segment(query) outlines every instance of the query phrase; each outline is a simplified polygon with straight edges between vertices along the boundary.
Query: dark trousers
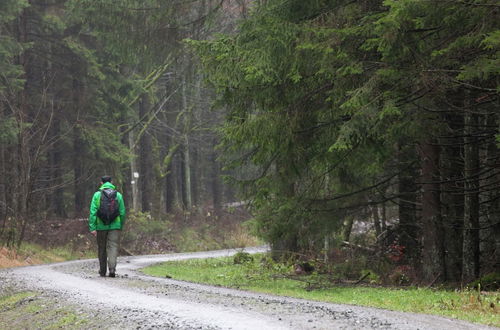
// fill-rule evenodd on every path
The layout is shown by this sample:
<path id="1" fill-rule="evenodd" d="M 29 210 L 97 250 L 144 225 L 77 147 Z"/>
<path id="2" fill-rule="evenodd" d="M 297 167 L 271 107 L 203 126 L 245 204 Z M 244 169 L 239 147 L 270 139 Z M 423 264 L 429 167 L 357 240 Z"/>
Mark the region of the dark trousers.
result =
<path id="1" fill-rule="evenodd" d="M 110 230 L 108 231 L 97 231 L 98 256 L 100 268 L 99 272 L 102 276 L 106 274 L 107 268 L 109 266 L 109 273 L 115 273 L 118 253 L 119 245 L 120 234 L 120 230 Z"/>

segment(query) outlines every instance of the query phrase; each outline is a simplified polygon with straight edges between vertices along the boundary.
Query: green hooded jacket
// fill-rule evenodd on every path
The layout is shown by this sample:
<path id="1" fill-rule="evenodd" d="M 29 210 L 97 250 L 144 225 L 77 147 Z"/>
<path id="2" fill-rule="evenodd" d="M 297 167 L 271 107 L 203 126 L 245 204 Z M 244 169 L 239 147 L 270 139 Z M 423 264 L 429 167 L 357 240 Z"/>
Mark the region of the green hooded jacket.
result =
<path id="1" fill-rule="evenodd" d="M 100 187 L 98 191 L 94 193 L 91 203 L 90 207 L 89 224 L 89 231 L 91 232 L 97 230 L 97 231 L 110 230 L 121 230 L 124 224 L 126 211 L 122 195 L 119 191 L 117 195 L 116 199 L 118 203 L 119 209 L 119 216 L 108 225 L 105 225 L 101 219 L 97 216 L 97 212 L 99 208 L 100 204 L 101 190 L 110 188 L 116 190 L 115 186 L 111 182 L 106 182 Z"/>

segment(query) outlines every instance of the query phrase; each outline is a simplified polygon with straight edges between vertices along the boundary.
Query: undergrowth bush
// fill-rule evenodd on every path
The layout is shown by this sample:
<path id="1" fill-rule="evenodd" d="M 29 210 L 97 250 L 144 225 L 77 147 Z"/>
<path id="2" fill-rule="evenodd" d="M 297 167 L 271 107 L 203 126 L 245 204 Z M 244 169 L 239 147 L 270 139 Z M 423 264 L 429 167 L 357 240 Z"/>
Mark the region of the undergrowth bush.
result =
<path id="1" fill-rule="evenodd" d="M 122 248 L 134 254 L 149 253 L 147 254 L 162 253 L 172 251 L 174 247 L 171 242 L 172 226 L 171 222 L 167 219 L 157 219 L 153 217 L 148 213 L 138 212 L 131 212 L 127 217 L 124 229 L 122 232 L 121 243 Z"/>
<path id="2" fill-rule="evenodd" d="M 165 214 L 157 218 L 152 216 L 148 213 L 134 212 L 128 215 L 122 238 L 122 247 L 135 254 L 198 251 L 233 248 L 257 245 L 261 244 L 250 232 L 244 224 L 245 215 L 237 215 L 235 209 L 230 212 L 221 212 L 221 216 L 216 216 L 212 212 L 201 209 L 197 209 L 190 211 L 179 210 L 171 214 Z"/>
<path id="3" fill-rule="evenodd" d="M 255 261 L 254 260 L 253 256 L 250 253 L 241 251 L 237 253 L 236 253 L 233 258 L 233 263 L 236 264 L 242 264 L 247 263 Z"/>
<path id="4" fill-rule="evenodd" d="M 487 291 L 496 291 L 500 290 L 500 272 L 494 272 L 486 274 L 479 279 L 475 281 L 474 281 L 468 285 L 469 288 L 482 290 Z"/>

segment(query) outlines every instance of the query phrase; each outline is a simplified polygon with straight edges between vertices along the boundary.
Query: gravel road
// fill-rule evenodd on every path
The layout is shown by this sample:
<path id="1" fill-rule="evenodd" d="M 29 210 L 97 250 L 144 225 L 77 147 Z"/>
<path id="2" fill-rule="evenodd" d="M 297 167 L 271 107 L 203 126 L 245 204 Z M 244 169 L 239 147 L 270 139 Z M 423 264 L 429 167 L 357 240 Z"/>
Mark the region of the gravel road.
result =
<path id="1" fill-rule="evenodd" d="M 395 312 L 371 308 L 314 302 L 189 283 L 168 279 L 148 277 L 137 270 L 151 264 L 171 260 L 228 256 L 234 254 L 238 250 L 224 250 L 208 252 L 128 257 L 119 258 L 116 278 L 102 278 L 97 275 L 98 264 L 96 260 L 75 261 L 56 264 L 13 268 L 0 271 L 0 289 L 7 287 L 40 292 L 56 301 L 77 308 L 86 315 L 94 315 L 99 321 L 92 326 L 98 328 L 137 329 L 269 329 L 445 329 L 499 329 L 434 316 Z M 258 252 L 263 249 L 254 248 L 246 250 L 250 252 Z"/>

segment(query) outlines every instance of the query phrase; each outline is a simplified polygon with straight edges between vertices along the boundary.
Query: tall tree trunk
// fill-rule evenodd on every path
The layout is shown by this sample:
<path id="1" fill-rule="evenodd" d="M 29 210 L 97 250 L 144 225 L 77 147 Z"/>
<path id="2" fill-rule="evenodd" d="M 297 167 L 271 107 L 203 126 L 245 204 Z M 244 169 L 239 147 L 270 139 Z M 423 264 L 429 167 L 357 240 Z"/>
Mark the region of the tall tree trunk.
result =
<path id="1" fill-rule="evenodd" d="M 209 158 L 211 169 L 210 178 L 211 196 L 214 210 L 216 214 L 220 214 L 220 212 L 222 205 L 222 194 L 220 182 L 220 169 L 219 164 L 217 161 L 217 156 L 216 152 L 215 147 L 217 143 L 215 138 L 213 138 L 212 143 L 212 148 L 210 152 L 210 158 Z"/>
<path id="2" fill-rule="evenodd" d="M 186 178 L 186 164 L 185 166 L 186 161 L 185 160 L 186 154 L 185 150 L 181 150 L 178 165 L 178 171 L 179 175 L 178 180 L 178 188 L 180 196 L 182 207 L 184 209 L 188 209 L 188 205 L 189 205 L 188 201 L 186 183 L 187 179 Z"/>
<path id="3" fill-rule="evenodd" d="M 0 177 L 0 242 L 4 241 L 4 234 L 6 226 L 7 216 L 7 207 L 8 203 L 7 196 L 8 180 L 7 182 L 8 174 L 8 170 L 11 166 L 7 166 L 7 148 L 4 143 L 0 143 L 0 173 L 4 173 Z M 0 119 L 6 118 L 6 113 L 3 102 L 0 102 Z"/>
<path id="4" fill-rule="evenodd" d="M 271 239 L 272 258 L 277 259 L 290 256 L 291 254 L 300 250 L 299 243 L 299 231 L 293 222 L 288 222 L 289 226 L 284 226 L 276 231 Z M 293 162 L 288 154 L 282 158 L 277 160 L 276 166 L 279 188 L 279 195 L 292 199 L 295 195 L 295 185 L 291 178 L 293 178 Z M 281 219 L 279 220 L 285 222 L 290 221 L 287 219 Z"/>
<path id="5" fill-rule="evenodd" d="M 201 177 L 200 158 L 201 148 L 199 143 L 191 143 L 192 160 L 191 173 L 191 182 L 192 202 L 195 206 L 200 204 Z M 204 110 L 202 105 L 200 105 L 202 98 L 202 85 L 203 77 L 201 74 L 193 73 L 194 87 L 194 100 L 193 113 L 189 116 L 194 118 L 190 121 L 195 120 L 198 115 Z M 194 130 L 190 129 L 191 135 L 193 136 L 193 140 L 196 141 L 196 137 L 200 137 L 200 134 Z M 204 0 L 201 7 L 205 8 Z M 205 12 L 205 9 L 202 9 L 203 13 Z M 206 14 L 202 14 L 201 17 Z"/>
<path id="6" fill-rule="evenodd" d="M 387 229 L 387 209 L 386 202 L 383 202 L 381 205 L 382 214 L 381 215 L 381 226 L 382 232 L 385 232 Z"/>
<path id="7" fill-rule="evenodd" d="M 200 205 L 200 182 L 199 155 L 199 148 L 195 145 L 191 146 L 192 151 L 191 162 L 192 166 L 191 167 L 191 183 L 192 201 L 193 205 L 198 206 Z"/>
<path id="8" fill-rule="evenodd" d="M 6 193 L 7 183 L 7 168 L 6 163 L 7 159 L 6 158 L 6 143 L 0 143 L 0 173 L 4 173 L 0 177 L 0 239 L 1 239 L 7 215 L 7 197 Z M 4 120 L 7 116 L 6 110 L 4 106 L 4 102 L 0 102 L 0 120 Z"/>
<path id="9" fill-rule="evenodd" d="M 462 193 L 464 188 L 461 179 L 463 176 L 462 143 L 463 145 L 463 115 L 451 113 L 445 115 L 443 119 L 447 124 L 443 129 L 442 136 L 439 143 L 443 145 L 440 159 L 441 187 L 441 209 L 444 228 L 446 229 L 444 233 L 444 239 L 446 246 L 446 257 L 445 261 L 446 273 L 446 278 L 443 280 L 457 283 L 461 281 L 462 263 L 464 198 Z"/>
<path id="10" fill-rule="evenodd" d="M 142 212 L 150 212 L 152 208 L 152 192 L 154 191 L 153 172 L 152 142 L 151 136 L 147 131 L 140 138 L 139 156 L 140 178 L 140 185 L 142 201 Z M 144 118 L 150 109 L 149 97 L 144 94 L 139 105 L 139 114 L 140 118 Z"/>
<path id="11" fill-rule="evenodd" d="M 416 196 L 417 188 L 416 183 L 417 173 L 413 164 L 416 158 L 416 153 L 413 146 L 407 146 L 399 149 L 399 159 L 398 163 L 399 169 L 398 183 L 399 193 L 399 233 L 400 243 L 404 248 L 404 254 L 407 262 L 415 265 L 419 257 L 419 247 L 418 240 L 420 228 L 418 227 L 416 211 Z"/>
<path id="12" fill-rule="evenodd" d="M 174 176 L 172 172 L 173 170 L 173 166 L 172 161 L 168 166 L 167 170 L 168 172 L 167 176 L 165 178 L 165 210 L 168 214 L 172 212 L 174 208 L 175 196 L 175 181 Z"/>
<path id="13" fill-rule="evenodd" d="M 354 219 L 351 215 L 344 220 L 343 226 L 343 240 L 347 242 L 351 241 L 350 240 L 352 230 L 354 222 Z"/>
<path id="14" fill-rule="evenodd" d="M 422 181 L 422 245 L 423 249 L 422 253 L 423 275 L 426 282 L 434 281 L 439 277 L 444 278 L 444 250 L 442 236 L 442 224 L 441 222 L 439 185 L 438 181 L 440 177 L 438 166 L 439 158 L 439 148 L 434 140 L 429 140 L 420 145 L 418 149 L 421 161 L 422 173 L 421 179 Z"/>
<path id="15" fill-rule="evenodd" d="M 187 100 L 187 81 L 185 76 L 183 76 L 182 83 L 182 110 L 184 113 L 184 135 L 183 158 L 183 190 L 184 196 L 183 200 L 185 209 L 190 209 L 192 206 L 191 174 L 190 139 L 191 113 L 191 109 L 187 108 L 189 107 Z"/>
<path id="16" fill-rule="evenodd" d="M 184 154 L 181 150 L 178 155 L 174 159 L 174 173 L 176 173 L 175 178 L 175 182 L 176 200 L 179 206 L 184 209 L 186 208 L 186 203 L 185 186 L 184 188 L 185 181 L 184 176 L 185 178 L 184 169 L 185 169 L 184 164 Z"/>
<path id="17" fill-rule="evenodd" d="M 82 137 L 81 127 L 77 121 L 78 117 L 73 131 L 73 169 L 74 191 L 74 212 L 76 217 L 83 217 L 87 208 L 87 202 L 85 194 L 86 191 L 84 181 L 85 156 L 86 152 L 85 147 L 85 143 Z M 82 109 L 82 97 L 83 89 L 78 79 L 74 78 L 73 81 L 73 94 L 74 112 L 78 115 Z"/>
<path id="18" fill-rule="evenodd" d="M 32 57 L 28 51 L 24 51 L 19 57 L 19 64 L 23 67 L 25 74 L 25 80 L 24 89 L 19 93 L 19 97 L 16 104 L 17 110 L 16 117 L 18 128 L 18 137 L 13 166 L 17 167 L 15 178 L 17 178 L 12 194 L 13 196 L 13 214 L 15 214 L 17 222 L 17 231 L 15 240 L 15 244 L 20 245 L 23 239 L 28 217 L 27 212 L 27 207 L 30 196 L 30 189 L 32 181 L 32 168 L 33 164 L 30 161 L 31 157 L 29 148 L 30 134 L 26 128 L 26 124 L 34 124 L 29 122 L 31 116 L 30 111 L 30 105 L 28 100 L 29 92 L 33 83 L 33 72 Z M 19 42 L 24 43 L 29 42 L 28 36 L 30 27 L 29 24 L 31 13 L 30 7 L 24 9 L 19 19 L 18 29 Z"/>
<path id="19" fill-rule="evenodd" d="M 488 194 L 487 215 L 488 222 L 486 226 L 486 235 L 491 243 L 491 250 L 485 252 L 486 255 L 490 257 L 491 262 L 489 262 L 489 271 L 495 271 L 500 269 L 500 189 L 491 189 Z M 496 173 L 490 177 L 488 184 L 494 187 L 500 183 L 500 153 L 494 136 L 493 135 L 488 144 L 487 160 L 486 164 L 489 169 L 496 169 Z M 488 127 L 498 127 L 498 111 L 497 113 L 493 113 L 488 116 Z M 495 129 L 495 135 L 499 134 L 498 129 Z"/>
<path id="20" fill-rule="evenodd" d="M 74 212 L 76 217 L 81 217 L 85 214 L 87 206 L 87 202 L 85 194 L 86 192 L 85 186 L 83 183 L 84 173 L 85 159 L 84 155 L 85 153 L 83 149 L 85 144 L 83 141 L 81 132 L 80 128 L 76 126 L 73 132 L 73 169 L 74 191 Z"/>
<path id="21" fill-rule="evenodd" d="M 142 179 L 140 174 L 137 162 L 137 156 L 136 158 L 137 152 L 134 146 L 135 142 L 135 135 L 132 129 L 129 133 L 129 146 L 132 155 L 130 163 L 131 179 L 132 201 L 132 209 L 135 211 L 141 211 L 141 203 L 139 187 L 140 182 Z"/>
<path id="22" fill-rule="evenodd" d="M 495 255 L 495 238 L 491 229 L 495 226 L 490 217 L 491 202 L 492 204 L 491 187 L 495 186 L 497 178 L 492 160 L 496 157 L 494 148 L 495 146 L 495 133 L 490 128 L 497 127 L 495 121 L 490 119 L 495 118 L 490 114 L 480 114 L 477 135 L 481 137 L 479 149 L 479 163 L 480 169 L 476 172 L 480 173 L 493 170 L 492 174 L 485 176 L 481 176 L 479 182 L 479 224 L 480 258 L 479 262 L 480 266 L 480 273 L 487 273 L 493 270 L 491 266 L 498 262 L 493 258 Z M 499 189 L 493 189 L 496 191 Z"/>
<path id="23" fill-rule="evenodd" d="M 465 193 L 464 216 L 463 248 L 462 279 L 462 283 L 467 283 L 479 277 L 480 268 L 479 231 L 479 178 L 478 174 L 480 165 L 479 160 L 479 149 L 477 137 L 478 116 L 466 108 L 467 112 L 465 115 L 465 130 L 466 134 L 464 151 L 465 169 L 464 173 L 465 179 Z"/>
<path id="24" fill-rule="evenodd" d="M 51 161 L 50 168 L 51 177 L 50 184 L 53 187 L 49 187 L 50 191 L 53 191 L 52 198 L 52 207 L 56 216 L 63 218 L 66 217 L 64 198 L 63 175 L 63 169 L 61 145 L 61 125 L 60 120 L 56 119 L 52 125 L 52 136 L 53 142 L 50 153 L 51 153 Z M 55 113 L 56 118 L 61 116 L 53 99 L 50 106 Z"/>
<path id="25" fill-rule="evenodd" d="M 225 184 L 222 180 L 220 174 L 217 179 L 222 190 L 221 199 L 227 202 L 234 202 L 239 201 L 237 198 L 236 188 L 231 184 Z"/>
<path id="26" fill-rule="evenodd" d="M 175 199 L 175 187 L 174 166 L 173 166 L 175 158 L 175 152 L 171 157 L 171 158 L 166 168 L 166 174 L 163 181 L 164 193 L 163 192 L 164 200 L 164 206 L 165 212 L 170 213 L 173 211 Z M 164 157 L 170 153 L 170 148 L 173 148 L 173 139 L 167 134 L 164 141 Z"/>
<path id="27" fill-rule="evenodd" d="M 184 157 L 183 158 L 184 172 L 183 170 L 184 176 L 184 185 L 185 201 L 185 205 L 186 209 L 190 209 L 193 205 L 192 200 L 192 196 L 191 167 L 191 163 L 190 142 L 189 135 L 185 135 L 185 141 L 183 153 Z"/>
<path id="28" fill-rule="evenodd" d="M 370 207 L 370 209 L 372 216 L 375 232 L 377 240 L 377 242 L 380 246 L 380 241 L 379 241 L 381 237 L 382 231 L 378 205 L 374 205 Z"/>

